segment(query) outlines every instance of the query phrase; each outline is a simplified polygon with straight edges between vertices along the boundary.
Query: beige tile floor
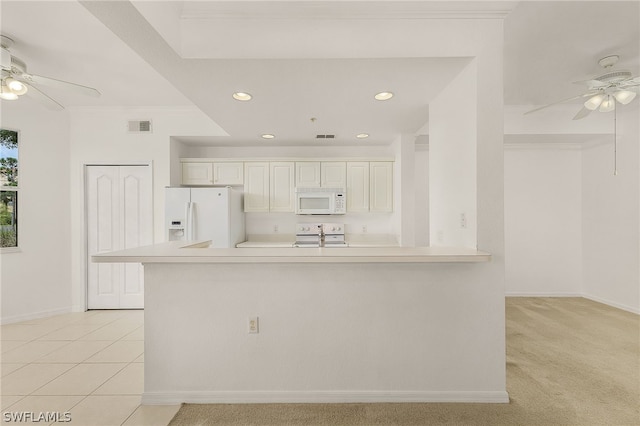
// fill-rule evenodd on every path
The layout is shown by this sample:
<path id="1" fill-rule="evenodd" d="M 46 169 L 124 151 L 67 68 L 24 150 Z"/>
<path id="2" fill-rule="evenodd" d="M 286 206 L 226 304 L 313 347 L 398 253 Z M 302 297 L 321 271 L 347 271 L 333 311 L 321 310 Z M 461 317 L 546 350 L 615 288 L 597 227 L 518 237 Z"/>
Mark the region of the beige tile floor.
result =
<path id="1" fill-rule="evenodd" d="M 91 311 L 83 313 L 73 313 L 2 326 L 0 334 L 1 385 L 0 402 L 3 425 L 7 414 L 29 412 L 36 414 L 48 412 L 71 413 L 71 425 L 144 426 L 166 426 L 178 410 L 179 406 L 141 406 L 140 401 L 143 390 L 144 350 L 143 310 L 119 310 L 115 311 Z M 49 423 L 40 421 L 31 423 L 17 423 L 45 425 Z M 5 424 L 17 424 L 13 421 Z"/>

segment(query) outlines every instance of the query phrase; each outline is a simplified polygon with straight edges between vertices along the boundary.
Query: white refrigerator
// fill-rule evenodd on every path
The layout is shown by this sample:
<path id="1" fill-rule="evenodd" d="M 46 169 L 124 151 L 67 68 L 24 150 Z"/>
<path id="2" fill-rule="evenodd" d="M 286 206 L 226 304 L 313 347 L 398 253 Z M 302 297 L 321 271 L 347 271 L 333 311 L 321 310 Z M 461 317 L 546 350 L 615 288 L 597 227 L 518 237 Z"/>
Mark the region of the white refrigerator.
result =
<path id="1" fill-rule="evenodd" d="M 191 241 L 211 240 L 211 247 L 220 248 L 230 248 L 241 242 L 245 241 L 245 218 L 243 210 L 243 203 L 242 192 L 231 187 L 217 188 L 210 187 L 204 188 L 167 187 L 165 194 L 165 206 L 166 240 L 171 241 L 178 240 Z"/>

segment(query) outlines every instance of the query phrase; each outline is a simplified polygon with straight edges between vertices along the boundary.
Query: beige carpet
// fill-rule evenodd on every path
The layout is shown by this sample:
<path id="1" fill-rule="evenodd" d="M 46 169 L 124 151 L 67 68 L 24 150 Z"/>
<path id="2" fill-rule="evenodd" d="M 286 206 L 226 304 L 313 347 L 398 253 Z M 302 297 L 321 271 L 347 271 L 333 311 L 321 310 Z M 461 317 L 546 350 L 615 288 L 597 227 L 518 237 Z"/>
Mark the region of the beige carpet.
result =
<path id="1" fill-rule="evenodd" d="M 325 425 L 513 425 L 640 425 L 640 316 L 580 298 L 508 298 L 507 303 L 507 388 L 511 400 L 510 404 L 451 404 L 447 403 L 407 404 L 184 404 L 169 426 L 220 425 L 230 426 L 241 425 L 302 425 L 306 426 Z"/>

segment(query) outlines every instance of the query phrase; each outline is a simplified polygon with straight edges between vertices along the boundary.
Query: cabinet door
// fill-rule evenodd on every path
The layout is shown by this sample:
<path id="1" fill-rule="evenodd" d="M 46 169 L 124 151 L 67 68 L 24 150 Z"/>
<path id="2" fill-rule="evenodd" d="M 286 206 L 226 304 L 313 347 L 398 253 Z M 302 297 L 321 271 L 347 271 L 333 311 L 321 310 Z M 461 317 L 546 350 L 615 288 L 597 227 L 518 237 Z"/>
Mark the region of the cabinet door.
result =
<path id="1" fill-rule="evenodd" d="M 295 186 L 298 187 L 310 188 L 311 187 L 321 187 L 321 169 L 320 162 L 295 162 Z"/>
<path id="2" fill-rule="evenodd" d="M 393 211 L 393 162 L 370 162 L 370 212 L 389 212 Z"/>
<path id="3" fill-rule="evenodd" d="M 213 163 L 213 183 L 216 185 L 242 185 L 244 181 L 244 170 L 242 162 L 226 162 L 222 163 Z"/>
<path id="4" fill-rule="evenodd" d="M 348 162 L 346 165 L 346 172 L 347 208 L 347 212 L 365 212 L 369 211 L 369 201 L 370 191 L 369 187 L 370 173 L 370 167 L 369 162 Z"/>
<path id="5" fill-rule="evenodd" d="M 344 189 L 346 186 L 346 162 L 321 162 L 321 186 L 327 188 L 340 188 Z"/>
<path id="6" fill-rule="evenodd" d="M 244 212 L 269 212 L 269 162 L 244 162 Z"/>
<path id="7" fill-rule="evenodd" d="M 294 212 L 295 206 L 294 197 L 294 162 L 270 162 L 270 212 Z"/>
<path id="8" fill-rule="evenodd" d="M 213 167 L 212 163 L 200 162 L 186 162 L 182 164 L 182 185 L 213 185 Z"/>

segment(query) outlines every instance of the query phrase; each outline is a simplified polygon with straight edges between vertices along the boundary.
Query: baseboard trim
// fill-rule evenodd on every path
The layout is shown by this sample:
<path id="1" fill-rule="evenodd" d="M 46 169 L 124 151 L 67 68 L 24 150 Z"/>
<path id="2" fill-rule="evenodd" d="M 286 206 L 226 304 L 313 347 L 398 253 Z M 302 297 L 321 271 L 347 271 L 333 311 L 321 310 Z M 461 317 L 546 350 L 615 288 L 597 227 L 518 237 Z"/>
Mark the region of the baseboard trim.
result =
<path id="1" fill-rule="evenodd" d="M 629 312 L 640 315 L 640 309 L 608 300 L 600 297 L 585 294 L 583 297 L 590 300 L 610 306 Z"/>
<path id="2" fill-rule="evenodd" d="M 507 297 L 583 297 L 582 293 L 547 293 L 525 292 L 508 292 L 504 295 Z"/>
<path id="3" fill-rule="evenodd" d="M 34 320 L 73 312 L 72 307 L 63 308 L 37 312 L 6 317 L 2 317 L 0 320 L 0 324 L 4 325 L 19 322 Z"/>
<path id="4" fill-rule="evenodd" d="M 213 404 L 218 403 L 233 404 L 252 403 L 445 403 L 509 403 L 509 397 L 507 391 L 363 391 L 220 391 L 195 391 L 191 392 L 145 392 L 142 396 L 142 405 L 173 405 L 183 403 Z"/>

